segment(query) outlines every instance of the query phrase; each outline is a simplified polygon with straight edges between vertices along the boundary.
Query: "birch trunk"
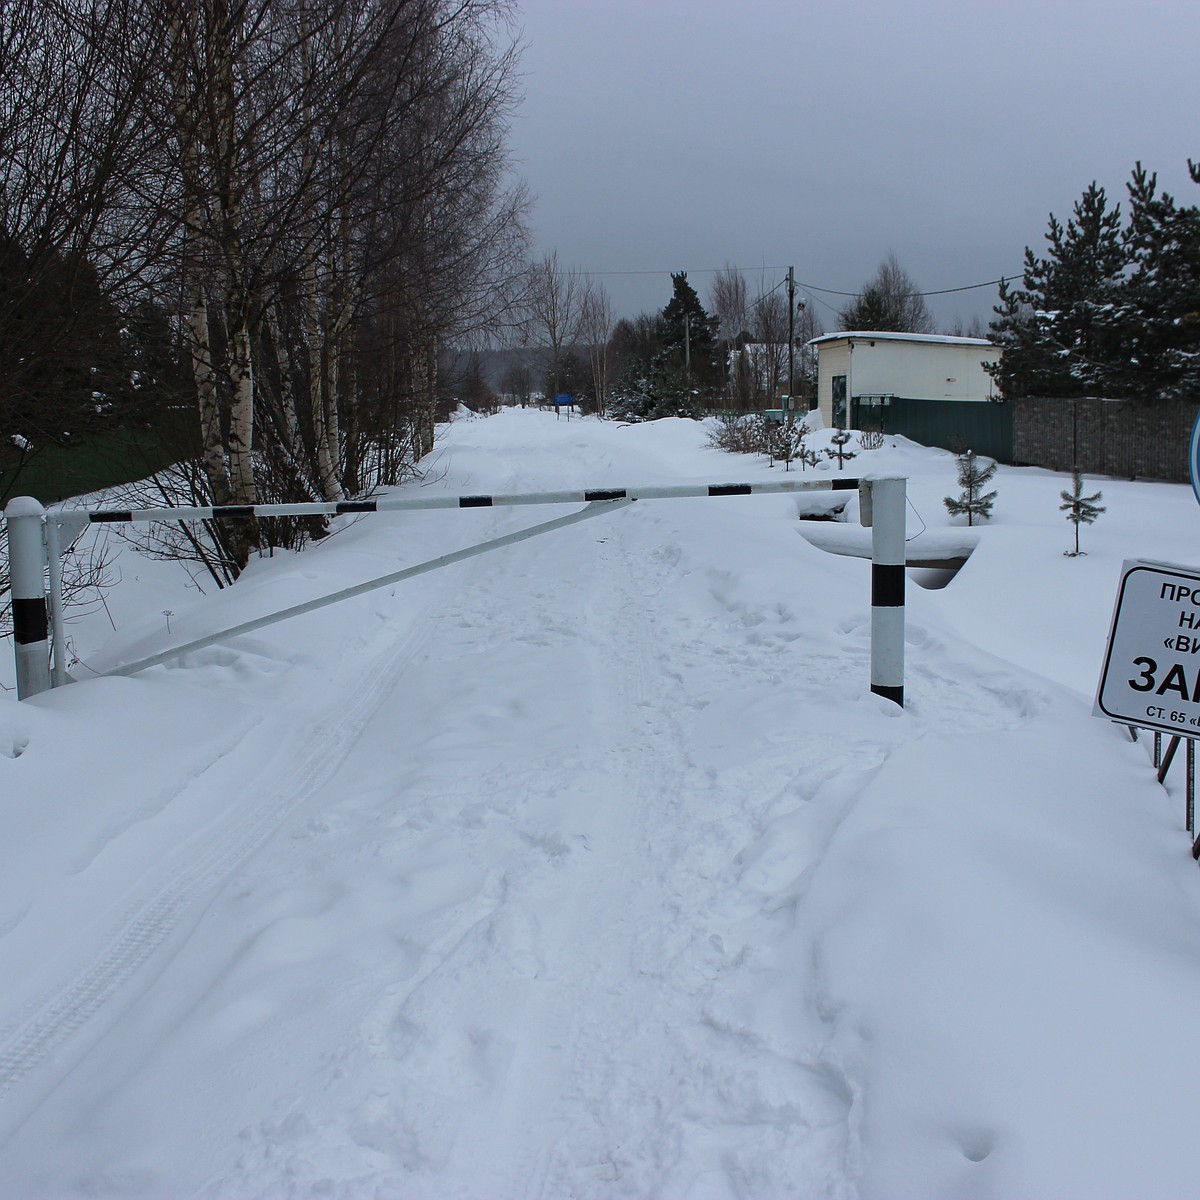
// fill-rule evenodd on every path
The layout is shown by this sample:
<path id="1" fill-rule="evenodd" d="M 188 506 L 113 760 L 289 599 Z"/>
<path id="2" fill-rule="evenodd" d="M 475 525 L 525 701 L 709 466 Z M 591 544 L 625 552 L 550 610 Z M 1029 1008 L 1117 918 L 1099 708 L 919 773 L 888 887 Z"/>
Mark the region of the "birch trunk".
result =
<path id="1" fill-rule="evenodd" d="M 344 393 L 346 400 L 345 460 L 344 473 L 347 489 L 352 496 L 362 492 L 362 466 L 363 450 L 359 425 L 358 380 L 357 360 L 352 350 L 345 351 L 347 366 Z"/>
<path id="2" fill-rule="evenodd" d="M 202 463 L 213 501 L 217 506 L 231 503 L 233 494 L 222 438 L 218 386 L 213 361 L 204 278 L 204 249 L 207 224 L 205 208 L 199 196 L 202 164 L 197 132 L 189 107 L 185 65 L 188 51 L 182 12 L 177 9 L 172 19 L 171 33 L 173 58 L 172 77 L 175 126 L 179 149 L 185 209 L 183 259 L 191 373 L 195 384 L 202 445 Z"/>
<path id="3" fill-rule="evenodd" d="M 232 386 L 232 399 L 228 440 L 231 481 L 235 504 L 252 505 L 257 502 L 253 466 L 254 394 L 254 369 L 249 320 L 249 305 L 240 271 L 235 268 L 228 288 L 226 306 L 229 337 L 229 368 Z"/>
<path id="4" fill-rule="evenodd" d="M 206 298 L 199 267 L 190 263 L 186 268 L 188 275 L 188 320 L 192 374 L 196 385 L 198 410 L 202 442 L 202 461 L 214 504 L 225 505 L 233 503 L 233 491 L 223 445 L 217 383 L 213 367 Z"/>
<path id="5" fill-rule="evenodd" d="M 345 499 L 339 479 L 335 425 L 331 433 L 330 414 L 334 405 L 327 392 L 329 366 L 327 359 L 329 348 L 324 336 L 319 317 L 315 264 L 310 261 L 305 271 L 308 294 L 306 308 L 306 330 L 309 364 L 309 395 L 312 417 L 319 486 L 323 501 L 334 502 Z"/>
<path id="6" fill-rule="evenodd" d="M 328 387 L 328 342 L 321 313 L 321 288 L 318 276 L 318 261 L 325 240 L 322 225 L 316 212 L 315 181 L 317 174 L 317 137 L 311 100 L 314 75 L 308 3 L 299 4 L 302 105 L 304 145 L 301 173 L 309 189 L 303 211 L 305 233 L 304 260 L 301 274 L 304 294 L 304 324 L 308 373 L 308 397 L 317 475 L 316 483 L 321 499 L 329 503 L 345 499 L 340 481 L 338 436 L 336 426 L 335 397 L 331 397 Z M 331 411 L 334 419 L 331 432 Z"/>
<path id="7" fill-rule="evenodd" d="M 300 467 L 302 445 L 293 378 L 293 367 L 290 351 L 284 338 L 276 304 L 267 305 L 266 316 L 267 326 L 279 365 L 280 379 L 279 418 L 288 456 L 295 466 Z"/>
<path id="8" fill-rule="evenodd" d="M 257 501 L 253 468 L 254 374 L 250 324 L 250 303 L 240 225 L 243 178 L 243 149 L 239 136 L 234 70 L 240 51 L 241 35 L 226 0 L 217 0 L 213 5 L 213 87 L 216 113 L 213 149 L 216 171 L 217 234 L 224 270 L 227 352 L 232 391 L 228 439 L 229 472 L 235 505 L 252 505 Z M 245 566 L 257 537 L 253 520 L 228 521 L 231 551 L 239 569 Z"/>
<path id="9" fill-rule="evenodd" d="M 337 244 L 331 255 L 333 259 L 333 278 L 330 283 L 330 295 L 340 298 L 337 314 L 324 331 L 325 339 L 323 358 L 326 368 L 324 392 L 326 405 L 325 416 L 325 432 L 328 458 L 333 465 L 334 481 L 338 494 L 330 499 L 342 499 L 346 496 L 342 488 L 344 461 L 339 402 L 342 393 L 340 377 L 344 338 L 353 318 L 355 308 L 350 281 L 349 226 L 348 215 L 344 207 L 339 215 Z"/>
<path id="10" fill-rule="evenodd" d="M 434 412 L 437 375 L 436 370 L 436 342 L 431 339 L 421 344 L 414 350 L 413 363 L 413 387 L 415 406 L 413 440 L 415 460 L 422 458 L 433 449 L 435 427 Z"/>

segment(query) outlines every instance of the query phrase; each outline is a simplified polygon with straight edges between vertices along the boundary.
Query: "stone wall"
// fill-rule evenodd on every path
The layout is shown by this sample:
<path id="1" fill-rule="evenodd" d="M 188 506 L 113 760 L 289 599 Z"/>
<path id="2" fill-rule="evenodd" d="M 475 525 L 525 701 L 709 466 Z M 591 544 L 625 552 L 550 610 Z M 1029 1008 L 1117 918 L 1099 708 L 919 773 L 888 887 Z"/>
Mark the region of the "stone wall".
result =
<path id="1" fill-rule="evenodd" d="M 1031 397 L 1013 400 L 1013 461 L 1018 464 L 1039 466 L 1067 472 L 1076 464 L 1084 473 L 1185 482 L 1189 480 L 1188 453 L 1191 431 L 1200 406 L 1194 403 L 1137 404 L 1125 401 Z"/>

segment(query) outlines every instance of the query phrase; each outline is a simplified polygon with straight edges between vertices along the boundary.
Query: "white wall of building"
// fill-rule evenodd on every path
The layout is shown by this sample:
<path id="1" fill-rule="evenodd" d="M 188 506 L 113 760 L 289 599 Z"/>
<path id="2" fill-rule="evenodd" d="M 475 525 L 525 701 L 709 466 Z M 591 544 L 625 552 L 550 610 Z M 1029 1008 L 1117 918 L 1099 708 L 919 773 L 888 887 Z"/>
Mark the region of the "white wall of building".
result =
<path id="1" fill-rule="evenodd" d="M 918 399 L 986 402 L 997 394 L 995 384 L 982 365 L 997 360 L 1001 351 L 986 340 L 916 335 L 890 335 L 855 333 L 818 340 L 818 405 L 827 424 L 833 424 L 833 378 L 844 374 L 847 378 L 847 397 L 885 395 Z"/>
<path id="2" fill-rule="evenodd" d="M 833 428 L 833 413 L 832 380 L 835 375 L 847 375 L 848 392 L 847 397 L 851 394 L 849 390 L 851 357 L 848 341 L 839 341 L 820 345 L 818 349 L 818 406 L 826 428 Z"/>

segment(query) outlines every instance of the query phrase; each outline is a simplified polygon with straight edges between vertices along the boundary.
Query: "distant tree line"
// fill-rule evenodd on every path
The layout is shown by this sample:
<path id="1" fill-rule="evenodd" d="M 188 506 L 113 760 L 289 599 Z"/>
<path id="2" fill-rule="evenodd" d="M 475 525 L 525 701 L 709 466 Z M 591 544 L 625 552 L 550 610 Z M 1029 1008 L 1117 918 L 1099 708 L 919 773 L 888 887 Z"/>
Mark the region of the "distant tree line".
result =
<path id="1" fill-rule="evenodd" d="M 1002 283 L 990 337 L 1005 353 L 990 369 L 1005 396 L 1106 397 L 1145 403 L 1200 399 L 1200 208 L 1182 204 L 1158 189 L 1157 177 L 1138 163 L 1127 186 L 1129 207 L 1126 217 L 1095 182 L 1086 189 L 1064 225 L 1051 213 L 1044 256 L 1026 248 L 1021 285 Z M 1188 162 L 1192 182 L 1200 183 L 1200 164 Z"/>
<path id="2" fill-rule="evenodd" d="M 188 501 L 242 504 L 307 499 L 335 500 L 399 480 L 432 445 L 439 365 L 445 347 L 506 324 L 526 283 L 525 192 L 510 174 L 504 134 L 517 97 L 517 57 L 506 0 L 48 0 L 3 0 L 0 37 L 0 501 L 19 488 L 20 471 L 40 449 L 101 430 L 145 425 L 169 410 L 190 413 L 181 457 L 190 464 Z M 214 530 L 223 575 L 236 577 L 260 535 L 245 521 Z"/>
<path id="3" fill-rule="evenodd" d="M 745 411 L 777 406 L 791 383 L 800 399 L 811 394 L 815 381 L 815 356 L 807 343 L 821 332 L 814 313 L 800 306 L 789 328 L 786 293 L 778 286 L 752 299 L 746 277 L 731 266 L 716 273 L 707 309 L 683 271 L 671 274 L 672 293 L 662 309 L 614 319 L 612 305 L 602 285 L 579 271 L 561 268 L 554 253 L 533 266 L 527 297 L 526 342 L 535 352 L 531 359 L 512 363 L 501 378 L 501 391 L 525 404 L 535 395 L 571 394 L 583 409 L 623 420 L 649 420 L 664 416 L 699 416 L 716 409 Z"/>

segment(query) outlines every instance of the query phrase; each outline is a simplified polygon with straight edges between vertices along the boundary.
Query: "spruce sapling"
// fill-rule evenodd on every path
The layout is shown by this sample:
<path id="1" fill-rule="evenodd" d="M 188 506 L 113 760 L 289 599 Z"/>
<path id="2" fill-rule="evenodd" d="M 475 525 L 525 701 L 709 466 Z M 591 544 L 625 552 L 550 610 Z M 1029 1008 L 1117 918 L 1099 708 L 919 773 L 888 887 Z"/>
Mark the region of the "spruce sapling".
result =
<path id="1" fill-rule="evenodd" d="M 802 452 L 805 429 L 804 425 L 790 421 L 779 427 L 776 433 L 775 450 L 775 458 L 785 463 L 785 470 L 790 470 L 790 463 Z"/>
<path id="2" fill-rule="evenodd" d="M 857 453 L 844 449 L 851 438 L 850 432 L 844 429 L 840 429 L 830 437 L 833 448 L 826 449 L 825 453 L 831 458 L 837 457 L 839 470 L 844 465 L 844 461 L 854 458 Z"/>
<path id="3" fill-rule="evenodd" d="M 764 432 L 763 449 L 768 458 L 768 466 L 773 467 L 780 450 L 780 427 L 767 420 L 764 424 Z"/>
<path id="4" fill-rule="evenodd" d="M 764 454 L 771 458 L 771 426 L 765 421 L 761 415 L 754 415 L 748 419 L 749 435 L 749 441 L 753 448 L 754 452 Z"/>
<path id="5" fill-rule="evenodd" d="M 973 451 L 968 450 L 957 458 L 958 483 L 964 489 L 959 498 L 945 497 L 944 502 L 951 516 L 968 515 L 968 525 L 972 525 L 975 517 L 985 519 L 990 517 L 997 491 L 984 493 L 983 489 L 996 473 L 997 465 L 995 461 L 989 461 L 987 466 L 982 466 Z"/>
<path id="6" fill-rule="evenodd" d="M 1079 549 L 1079 525 L 1093 523 L 1100 514 L 1107 510 L 1095 502 L 1102 498 L 1102 492 L 1098 491 L 1090 496 L 1083 496 L 1083 477 L 1077 466 L 1073 471 L 1073 490 L 1069 492 L 1065 490 L 1060 493 L 1063 502 L 1059 510 L 1067 513 L 1066 519 L 1074 525 L 1075 542 L 1074 551 L 1064 552 L 1064 556 L 1075 557 L 1086 553 Z"/>

